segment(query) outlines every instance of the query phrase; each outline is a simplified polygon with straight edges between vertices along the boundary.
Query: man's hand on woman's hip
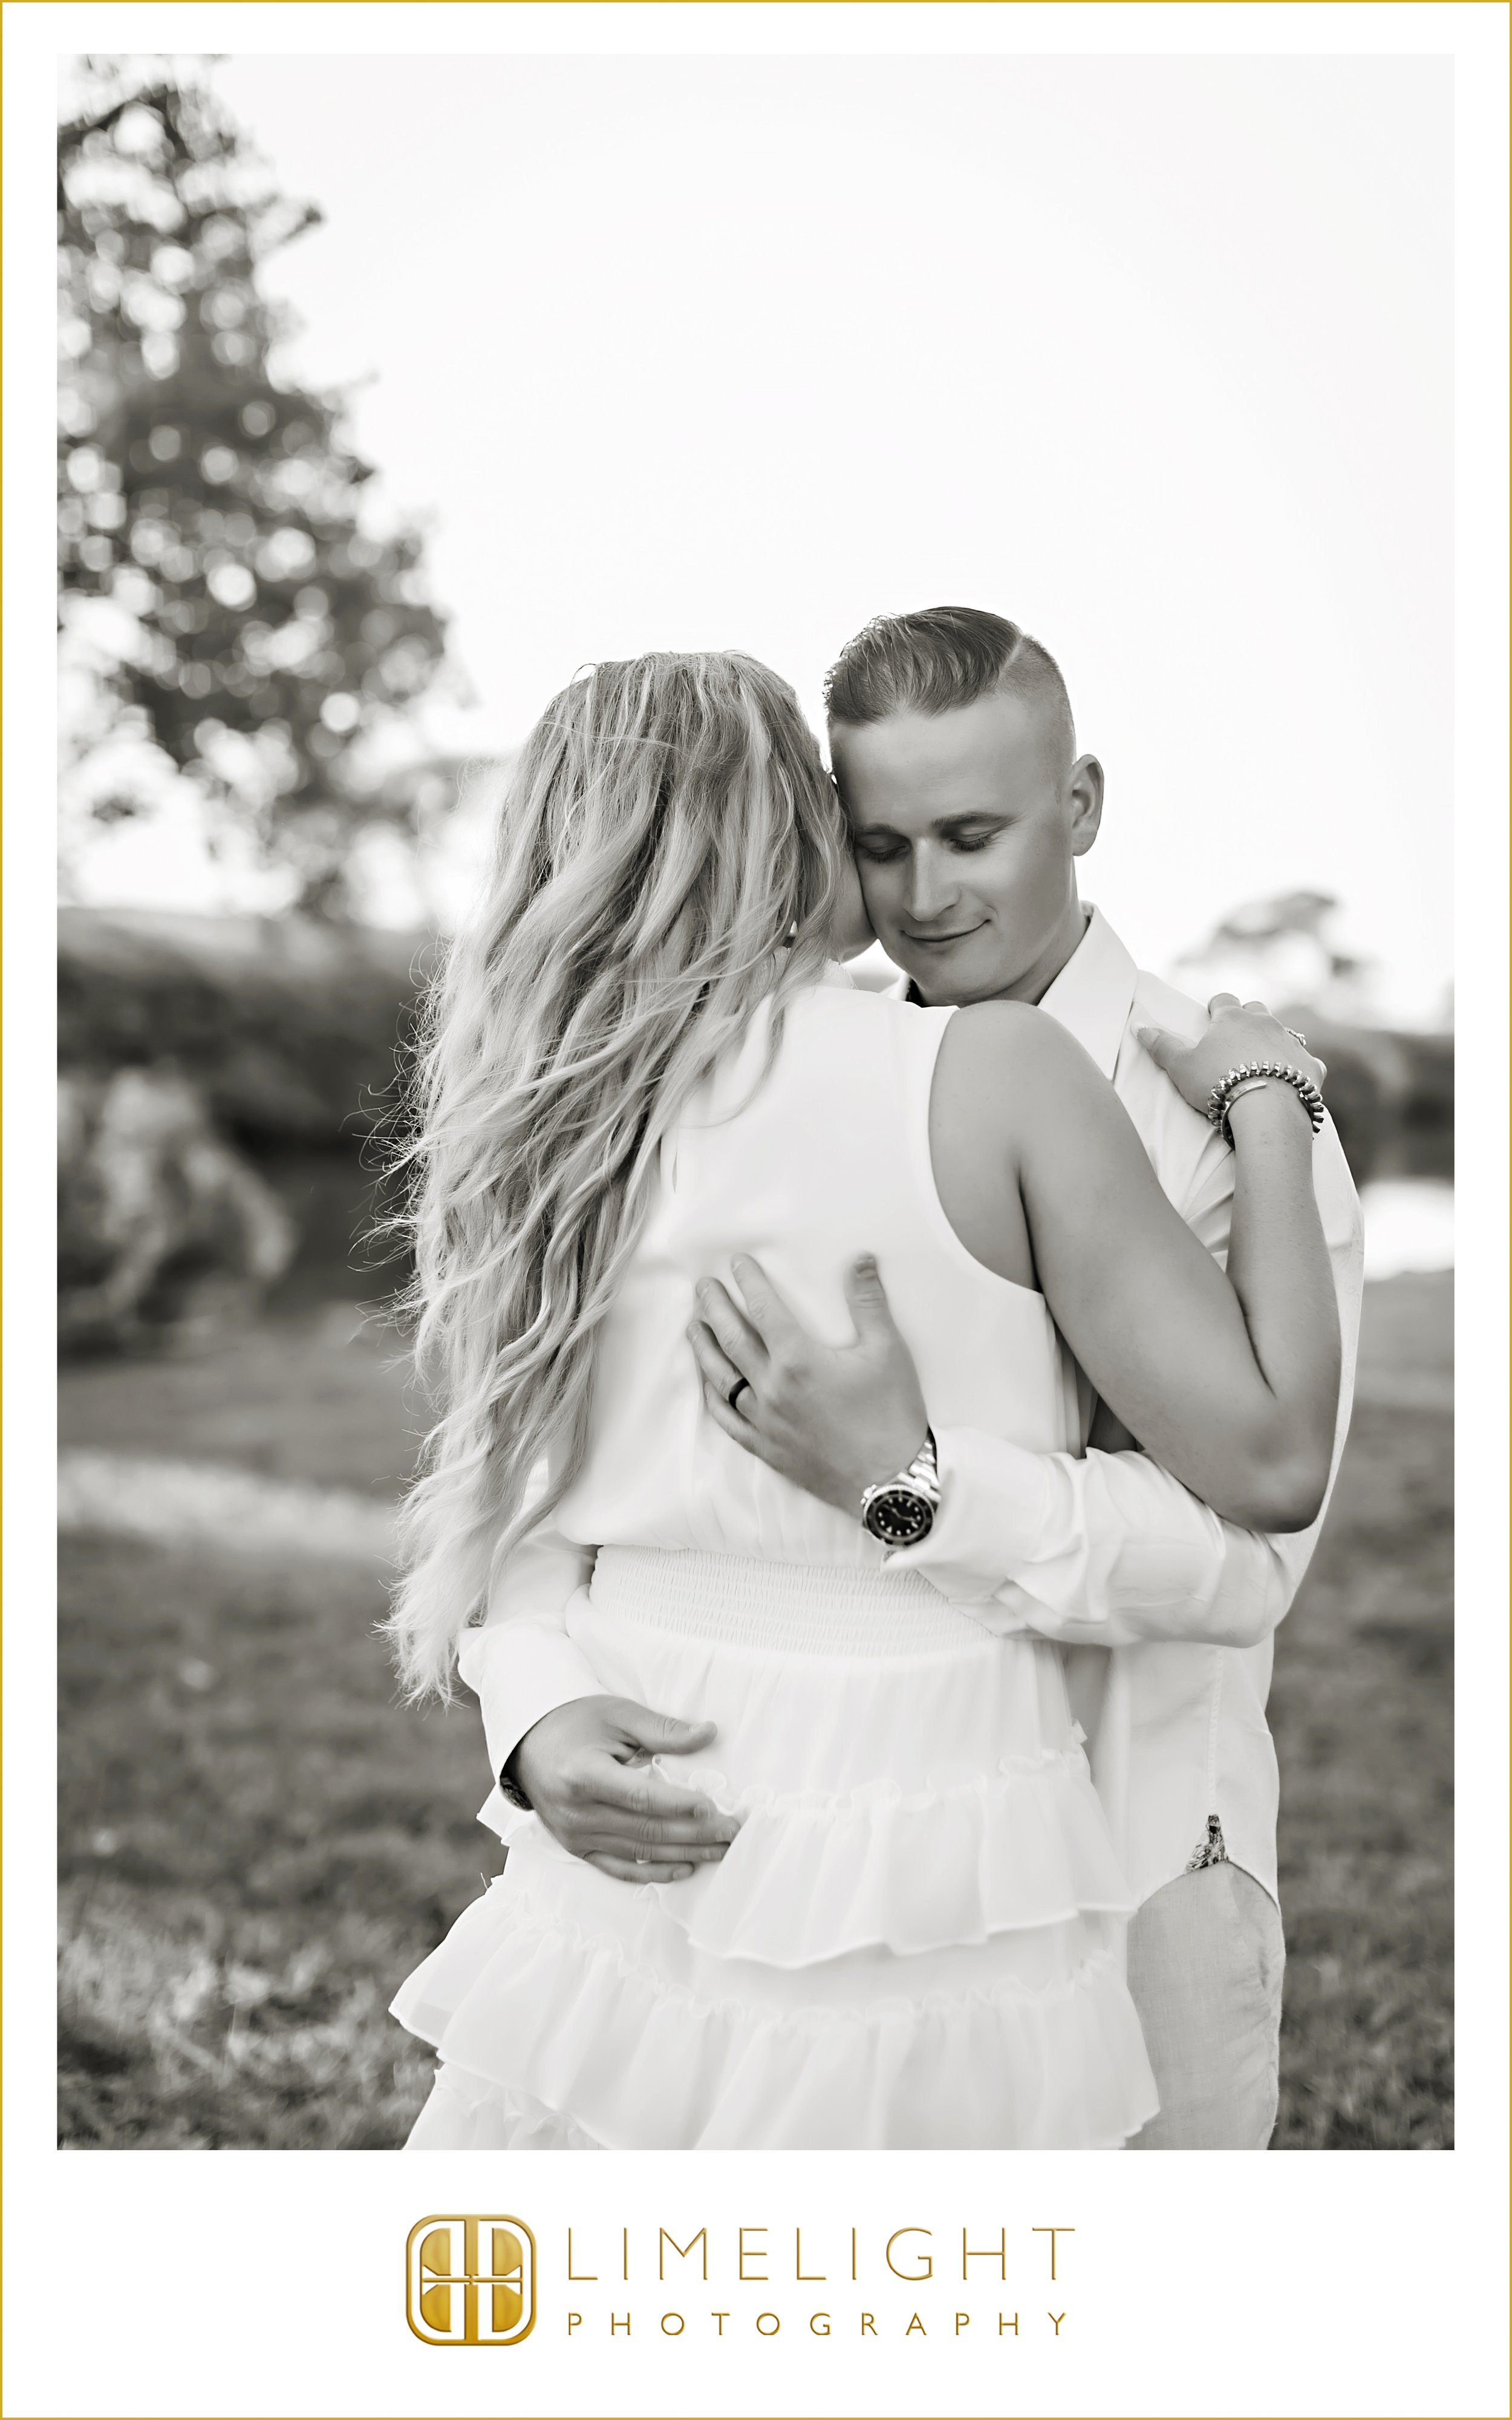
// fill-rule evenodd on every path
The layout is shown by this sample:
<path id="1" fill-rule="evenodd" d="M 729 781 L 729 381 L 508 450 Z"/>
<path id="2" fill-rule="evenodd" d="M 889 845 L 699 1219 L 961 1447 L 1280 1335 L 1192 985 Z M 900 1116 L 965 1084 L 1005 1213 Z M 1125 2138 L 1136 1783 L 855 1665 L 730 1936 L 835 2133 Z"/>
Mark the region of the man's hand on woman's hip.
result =
<path id="1" fill-rule="evenodd" d="M 704 1404 L 725 1435 L 804 1491 L 856 1516 L 865 1489 L 906 1468 L 926 1439 L 929 1422 L 913 1357 L 893 1320 L 874 1259 L 867 1254 L 845 1272 L 845 1294 L 856 1331 L 854 1342 L 836 1348 L 823 1343 L 806 1328 L 755 1260 L 741 1256 L 733 1264 L 745 1309 L 741 1311 L 717 1280 L 702 1280 L 697 1289 L 699 1314 L 687 1331 L 702 1376 Z"/>
<path id="2" fill-rule="evenodd" d="M 671 1784 L 640 1761 L 652 1755 L 687 1754 L 704 1749 L 717 1733 L 713 1722 L 695 1724 L 653 1712 L 624 1698 L 606 1696 L 570 1700 L 540 1718 L 519 1740 L 506 1769 L 546 1827 L 563 1847 L 615 1879 L 639 1884 L 671 1882 L 688 1876 L 696 1865 L 718 1861 L 738 1830 L 741 1819 L 724 1814 L 696 1791 Z"/>

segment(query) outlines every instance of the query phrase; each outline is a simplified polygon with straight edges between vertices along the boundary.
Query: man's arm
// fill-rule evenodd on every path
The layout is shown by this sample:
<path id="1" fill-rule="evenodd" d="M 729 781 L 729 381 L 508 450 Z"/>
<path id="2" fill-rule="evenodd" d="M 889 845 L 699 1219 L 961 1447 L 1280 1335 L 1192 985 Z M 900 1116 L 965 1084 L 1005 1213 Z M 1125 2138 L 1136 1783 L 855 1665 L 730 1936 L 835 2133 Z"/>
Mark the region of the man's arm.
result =
<path id="1" fill-rule="evenodd" d="M 559 1843 L 616 1879 L 642 1884 L 681 1880 L 698 1864 L 721 1858 L 738 1825 L 700 1794 L 670 1783 L 648 1768 L 649 1756 L 697 1752 L 712 1741 L 716 1727 L 668 1716 L 606 1692 L 590 1661 L 567 1634 L 565 1608 L 591 1576 L 594 1554 L 545 1523 L 509 1556 L 491 1584 L 485 1621 L 463 1632 L 458 1653 L 458 1675 L 479 1699 L 489 1761 L 497 1786 L 506 1773 Z"/>
<path id="2" fill-rule="evenodd" d="M 1251 1645 L 1280 1619 L 1289 1599 L 1288 1578 L 1269 1540 L 1227 1526 L 1142 1452 L 1039 1453 L 980 1430 L 945 1428 L 935 1433 L 942 1501 L 928 1541 L 888 1556 L 888 1568 L 914 1570 L 998 1636 L 1028 1629 L 1071 1643 L 1120 1646 L 1156 1638 L 1203 1638 L 1228 1645 Z M 929 1426 L 909 1348 L 893 1323 L 874 1264 L 856 1264 L 845 1280 L 858 1339 L 853 1347 L 822 1346 L 777 1299 L 757 1264 L 736 1263 L 747 1315 L 712 1281 L 699 1292 L 702 1316 L 688 1332 L 704 1378 L 704 1407 L 728 1435 L 805 1492 L 856 1513 L 864 1487 L 907 1466 Z M 727 1403 L 737 1375 L 749 1374 L 734 1410 Z"/>
<path id="3" fill-rule="evenodd" d="M 548 1524 L 527 1536 L 492 1578 L 484 1622 L 461 1632 L 457 1662 L 459 1676 L 479 1699 L 490 1768 L 497 1779 L 524 1734 L 548 1712 L 568 1702 L 604 1693 L 588 1659 L 568 1637 L 565 1621 L 566 1606 L 591 1577 L 594 1555 Z"/>
<path id="4" fill-rule="evenodd" d="M 1269 1634 L 1287 1611 L 1305 1560 L 1283 1552 L 1304 1544 L 1304 1537 L 1273 1538 L 1223 1522 L 1169 1474 L 1137 1450 L 1038 1455 L 977 1430 L 945 1430 L 936 1435 L 943 1501 L 929 1540 L 889 1558 L 889 1568 L 914 1569 L 991 1631 L 1005 1635 L 1027 1629 L 1068 1645 L 1125 1646 L 1173 1639 L 1247 1648 Z"/>

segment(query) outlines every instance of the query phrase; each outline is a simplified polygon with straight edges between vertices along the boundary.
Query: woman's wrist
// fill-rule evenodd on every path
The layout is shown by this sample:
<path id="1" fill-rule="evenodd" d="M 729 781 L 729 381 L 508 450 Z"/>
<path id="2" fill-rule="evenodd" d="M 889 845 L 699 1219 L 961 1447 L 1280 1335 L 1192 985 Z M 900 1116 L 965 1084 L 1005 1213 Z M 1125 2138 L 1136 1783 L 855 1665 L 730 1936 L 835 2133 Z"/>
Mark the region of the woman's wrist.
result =
<path id="1" fill-rule="evenodd" d="M 1294 1086 L 1279 1078 L 1256 1078 L 1230 1095 L 1224 1117 L 1224 1129 L 1232 1140 L 1245 1126 L 1253 1133 L 1294 1130 L 1310 1138 L 1315 1128 L 1309 1105 Z"/>
<path id="2" fill-rule="evenodd" d="M 1324 1115 L 1323 1098 L 1318 1085 L 1291 1062 L 1275 1059 L 1260 1061 L 1252 1060 L 1231 1067 L 1209 1094 L 1205 1114 L 1227 1140 L 1232 1141 L 1229 1115 L 1232 1105 L 1263 1090 L 1290 1089 L 1304 1109 L 1315 1134 L 1321 1126 Z"/>

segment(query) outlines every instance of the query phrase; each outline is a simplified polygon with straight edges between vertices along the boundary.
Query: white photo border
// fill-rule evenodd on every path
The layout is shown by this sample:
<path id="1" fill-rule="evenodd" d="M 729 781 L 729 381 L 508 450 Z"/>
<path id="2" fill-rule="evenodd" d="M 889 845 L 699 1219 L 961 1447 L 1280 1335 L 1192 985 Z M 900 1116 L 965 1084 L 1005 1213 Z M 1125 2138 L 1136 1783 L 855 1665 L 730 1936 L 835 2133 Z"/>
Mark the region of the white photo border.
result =
<path id="1" fill-rule="evenodd" d="M 966 2413 L 1009 2408 L 1062 2415 L 1494 2413 L 1504 2411 L 1506 2205 L 1506 12 L 1499 6 L 198 6 L 198 0 L 7 10 L 7 2198 L 10 2263 L 9 2409 L 36 2413 Z M 50 194 L 55 59 L 85 50 L 1452 54 L 1456 65 L 1461 1592 L 1467 1612 L 1458 1732 L 1460 1866 L 1458 2149 L 1409 2164 L 1408 2155 L 1128 2163 L 1103 2154 L 607 2154 L 598 2164 L 382 2153 L 61 2154 L 53 2145 L 53 1997 L 47 1857 L 35 1848 L 53 1801 L 49 1382 L 52 1242 L 33 1138 L 50 1129 L 50 753 L 36 705 L 53 686 L 43 582 L 52 583 L 52 497 L 42 469 L 54 310 L 43 195 Z M 532 2336 L 491 2361 L 440 2365 L 405 2328 L 401 2275 L 409 2228 L 424 2213 L 484 2209 L 520 2214 L 542 2245 L 543 2313 Z M 833 2260 L 850 2227 L 933 2226 L 939 2244 L 1013 2230 L 1002 2304 L 977 2286 L 967 2330 L 909 2335 L 907 2285 L 879 2273 L 883 2335 L 810 2329 L 813 2289 L 779 2273 L 793 2227 Z M 770 2308 L 782 2323 L 759 2341 L 751 2285 L 703 2299 L 743 2315 L 725 2334 L 663 2334 L 669 2307 L 641 2248 L 664 2223 L 682 2242 L 698 2226 L 768 2229 Z M 566 2331 L 566 2227 L 612 2265 L 619 2227 L 632 2228 L 634 2276 L 593 2287 L 599 2319 L 633 2308 L 634 2332 Z M 1036 2228 L 1076 2227 L 1053 2296 Z M 1014 2308 L 1021 2334 L 992 2336 L 992 2312 Z"/>

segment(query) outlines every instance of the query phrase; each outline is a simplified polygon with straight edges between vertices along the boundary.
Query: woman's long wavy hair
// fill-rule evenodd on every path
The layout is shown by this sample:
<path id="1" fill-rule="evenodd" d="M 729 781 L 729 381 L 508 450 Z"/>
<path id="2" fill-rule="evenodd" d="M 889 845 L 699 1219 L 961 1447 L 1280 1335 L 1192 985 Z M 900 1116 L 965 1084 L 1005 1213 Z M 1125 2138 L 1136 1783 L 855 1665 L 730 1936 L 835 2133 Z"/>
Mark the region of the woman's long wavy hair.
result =
<path id="1" fill-rule="evenodd" d="M 770 999 L 775 1046 L 786 997 L 820 974 L 845 848 L 841 809 L 793 691 L 755 659 L 725 653 L 650 656 L 594 667 L 554 699 L 530 736 L 505 798 L 484 901 L 434 984 L 423 1026 L 410 1133 L 399 1160 L 409 1183 L 419 1364 L 438 1417 L 402 1516 L 403 1575 L 387 1627 L 409 1694 L 449 1693 L 456 1642 L 484 1602 L 493 1568 L 561 1499 L 584 1460 L 596 1338 L 644 1218 L 658 1147 L 701 1079 Z M 530 1488 L 532 1473 L 548 1458 L 548 1483 Z"/>

